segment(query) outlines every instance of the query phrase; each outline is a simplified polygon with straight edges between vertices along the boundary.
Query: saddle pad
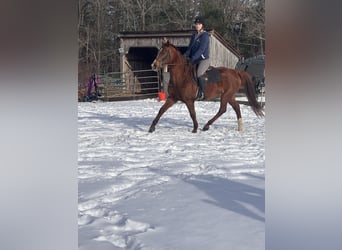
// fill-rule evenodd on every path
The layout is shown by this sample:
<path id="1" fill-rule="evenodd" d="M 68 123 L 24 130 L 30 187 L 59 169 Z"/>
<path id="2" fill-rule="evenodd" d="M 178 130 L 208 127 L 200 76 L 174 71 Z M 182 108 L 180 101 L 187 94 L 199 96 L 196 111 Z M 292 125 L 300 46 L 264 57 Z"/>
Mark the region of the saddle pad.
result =
<path id="1" fill-rule="evenodd" d="M 219 70 L 217 68 L 213 67 L 209 67 L 207 71 L 206 71 L 204 75 L 206 80 L 206 84 L 217 82 L 221 81 L 221 74 Z"/>

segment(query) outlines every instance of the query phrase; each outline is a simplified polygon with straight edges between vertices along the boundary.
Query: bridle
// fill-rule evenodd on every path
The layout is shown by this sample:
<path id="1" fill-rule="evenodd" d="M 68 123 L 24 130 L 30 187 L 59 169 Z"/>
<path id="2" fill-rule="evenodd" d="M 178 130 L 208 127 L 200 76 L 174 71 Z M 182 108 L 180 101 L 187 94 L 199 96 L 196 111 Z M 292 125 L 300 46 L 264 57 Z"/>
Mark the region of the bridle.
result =
<path id="1" fill-rule="evenodd" d="M 167 47 L 167 52 L 160 58 L 159 59 L 157 55 L 157 57 L 152 64 L 157 63 L 161 66 L 159 67 L 162 68 L 164 64 L 168 66 L 184 65 L 184 67 L 187 65 L 189 65 L 189 63 L 175 63 L 171 64 L 171 63 L 166 64 L 164 63 L 165 59 L 167 59 L 170 55 L 170 47 Z M 166 49 L 164 48 L 166 47 L 162 48 L 160 49 Z M 184 70 L 185 72 L 185 67 Z M 160 54 L 160 51 L 159 52 Z"/>
<path id="2" fill-rule="evenodd" d="M 184 63 L 176 63 L 170 64 L 172 63 L 165 64 L 165 60 L 170 57 L 171 52 L 170 51 L 171 47 L 167 46 L 169 47 L 163 47 L 160 49 L 156 58 L 152 64 L 153 65 L 155 65 L 157 62 L 159 66 L 159 68 L 158 70 L 156 66 L 154 70 L 158 71 L 159 70 L 162 68 L 163 68 L 164 64 L 167 66 L 172 66 L 181 65 L 185 66 L 183 68 L 183 72 L 184 76 L 188 73 L 186 73 L 187 68 L 186 66 L 190 64 L 188 62 Z M 165 49 L 167 50 L 166 53 L 159 58 L 159 55 L 163 49 Z M 185 81 L 186 78 L 184 77 L 182 81 Z"/>
<path id="3" fill-rule="evenodd" d="M 170 49 L 168 46 L 167 51 L 161 58 L 158 58 L 158 55 L 157 58 L 153 61 L 156 62 L 160 65 L 161 68 L 163 66 L 164 62 L 164 60 L 168 58 L 170 55 Z M 160 54 L 161 50 L 166 49 L 164 48 L 160 48 L 162 49 L 159 51 Z"/>

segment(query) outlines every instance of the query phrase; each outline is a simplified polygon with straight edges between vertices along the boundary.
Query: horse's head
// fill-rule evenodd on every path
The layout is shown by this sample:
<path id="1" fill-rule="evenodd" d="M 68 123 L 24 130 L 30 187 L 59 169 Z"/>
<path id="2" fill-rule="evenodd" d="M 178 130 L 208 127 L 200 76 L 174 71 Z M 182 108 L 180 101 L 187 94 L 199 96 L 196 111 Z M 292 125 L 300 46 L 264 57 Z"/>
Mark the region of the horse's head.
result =
<path id="1" fill-rule="evenodd" d="M 171 47 L 169 42 L 168 40 L 164 38 L 162 42 L 162 46 L 157 55 L 155 59 L 151 65 L 152 69 L 152 70 L 157 71 L 161 69 L 164 65 L 169 63 L 171 59 L 170 50 Z"/>

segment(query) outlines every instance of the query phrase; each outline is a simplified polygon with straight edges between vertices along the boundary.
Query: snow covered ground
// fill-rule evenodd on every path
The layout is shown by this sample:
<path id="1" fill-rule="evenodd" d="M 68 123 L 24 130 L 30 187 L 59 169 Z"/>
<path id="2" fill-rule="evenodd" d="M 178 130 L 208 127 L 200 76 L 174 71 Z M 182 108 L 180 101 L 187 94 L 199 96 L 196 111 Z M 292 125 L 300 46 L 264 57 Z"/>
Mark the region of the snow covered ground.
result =
<path id="1" fill-rule="evenodd" d="M 258 119 L 249 106 L 240 105 L 244 124 L 244 131 L 238 133 L 235 113 L 231 107 L 205 132 L 200 129 L 196 134 L 192 134 L 192 122 L 186 107 L 183 103 L 177 103 L 166 112 L 157 125 L 155 133 L 148 133 L 149 126 L 163 103 L 154 99 L 114 102 L 78 103 L 79 143 L 79 202 L 79 250 L 133 249 L 166 250 L 185 250 L 189 249 L 204 250 L 265 250 L 265 196 L 264 192 L 265 178 L 265 119 Z M 199 129 L 218 111 L 219 102 L 195 102 Z"/>

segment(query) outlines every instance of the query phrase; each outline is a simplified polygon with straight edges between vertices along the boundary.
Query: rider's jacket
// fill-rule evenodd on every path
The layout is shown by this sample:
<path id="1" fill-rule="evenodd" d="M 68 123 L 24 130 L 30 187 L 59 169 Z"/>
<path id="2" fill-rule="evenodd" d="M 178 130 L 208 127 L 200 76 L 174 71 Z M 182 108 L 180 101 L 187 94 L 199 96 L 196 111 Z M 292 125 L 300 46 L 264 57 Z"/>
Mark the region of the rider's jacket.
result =
<path id="1" fill-rule="evenodd" d="M 209 36 L 207 32 L 203 30 L 202 32 L 193 34 L 191 38 L 189 46 L 187 50 L 184 54 L 184 56 L 190 58 L 193 63 L 197 63 L 202 60 L 210 58 L 209 57 Z"/>

